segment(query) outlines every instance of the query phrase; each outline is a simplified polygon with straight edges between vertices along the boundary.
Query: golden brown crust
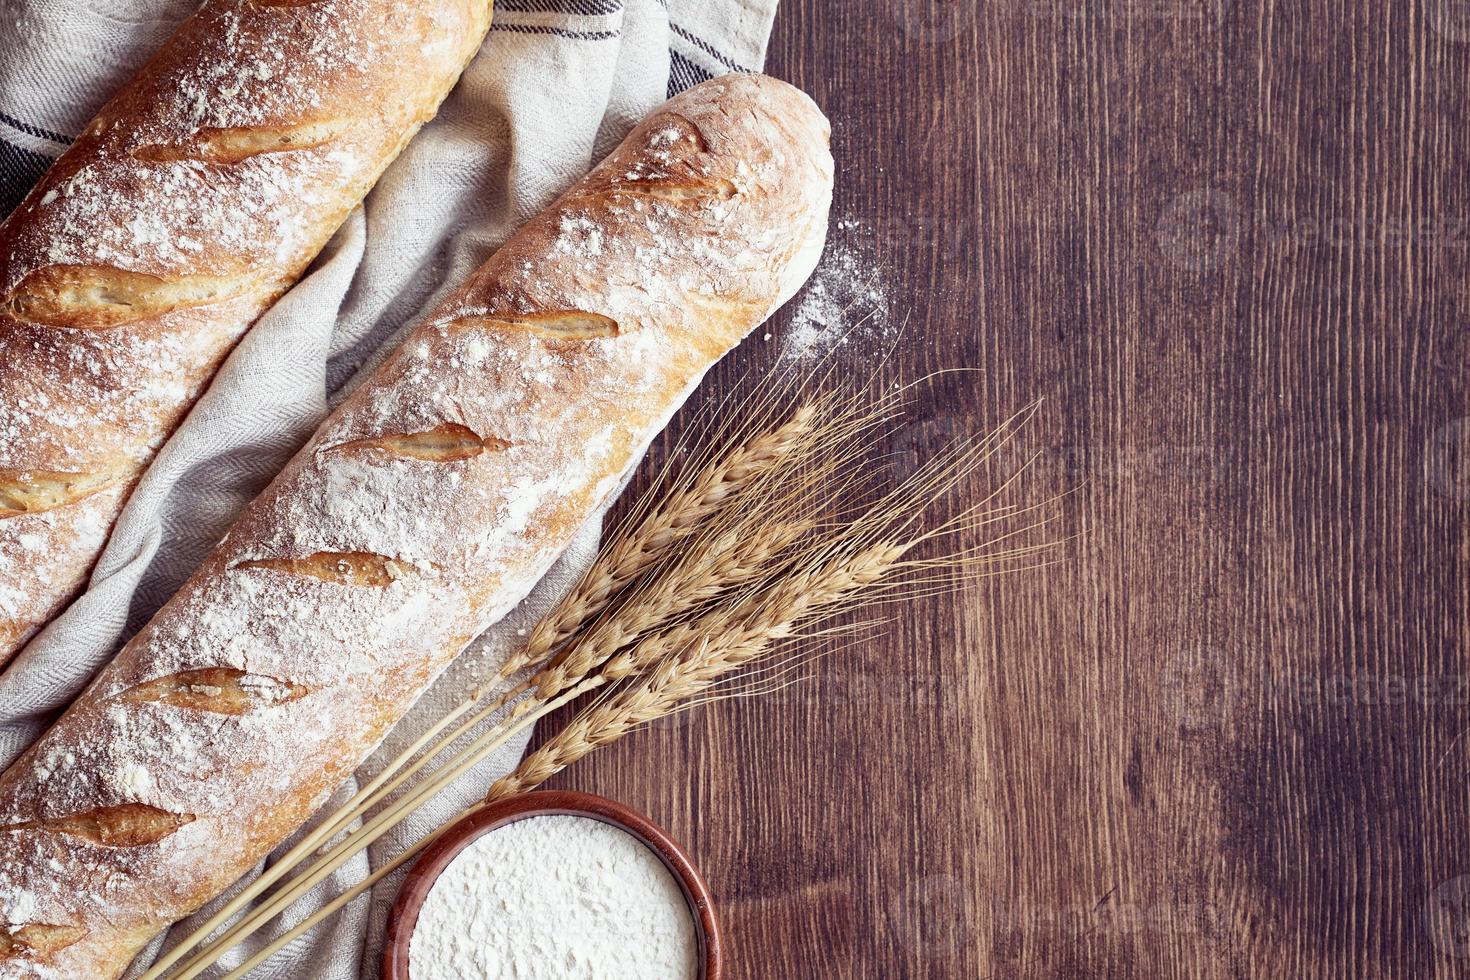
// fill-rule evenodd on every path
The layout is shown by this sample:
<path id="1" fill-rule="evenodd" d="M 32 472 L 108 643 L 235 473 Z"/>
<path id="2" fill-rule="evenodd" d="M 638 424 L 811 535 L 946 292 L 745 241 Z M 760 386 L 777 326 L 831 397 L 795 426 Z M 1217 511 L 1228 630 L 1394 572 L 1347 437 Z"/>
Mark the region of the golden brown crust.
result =
<path id="1" fill-rule="evenodd" d="M 137 475 L 251 322 L 295 280 L 420 124 L 434 112 L 489 29 L 490 0 L 405 4 L 388 0 L 211 0 L 175 34 L 127 87 L 106 106 L 0 229 L 0 666 L 79 591 Z M 107 488 L 40 510 L 5 507 L 3 498 L 49 496 L 54 475 Z"/>
<path id="2" fill-rule="evenodd" d="M 825 119 L 809 99 L 786 84 L 756 76 L 731 76 L 694 88 L 641 125 L 610 158 L 522 231 L 431 314 L 325 424 L 243 515 L 218 549 L 54 727 L 0 779 L 0 905 L 20 903 L 34 922 L 88 931 L 51 957 L 57 976 L 115 976 L 147 937 L 221 892 L 315 810 L 471 638 L 516 605 L 599 506 L 708 367 L 794 292 L 812 271 L 824 240 L 832 177 Z M 568 311 L 617 323 L 615 332 L 546 329 Z M 428 431 L 446 435 L 450 452 L 400 452 Z M 54 829 L 78 813 L 91 838 Z M 104 846 L 94 838 L 103 832 L 136 845 Z M 642 194 L 644 183 L 688 194 Z M 0 977 L 40 977 L 18 967 Z M 495 451 L 464 451 L 474 439 Z M 118 816 L 121 805 L 150 808 Z"/>

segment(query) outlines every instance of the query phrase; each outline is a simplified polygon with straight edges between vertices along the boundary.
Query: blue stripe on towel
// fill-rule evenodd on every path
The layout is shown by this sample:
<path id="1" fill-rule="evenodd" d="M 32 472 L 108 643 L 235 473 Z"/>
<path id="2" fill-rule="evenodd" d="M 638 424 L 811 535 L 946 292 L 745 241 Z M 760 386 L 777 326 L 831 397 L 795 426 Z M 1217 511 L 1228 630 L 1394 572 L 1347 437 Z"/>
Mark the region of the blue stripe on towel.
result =
<path id="1" fill-rule="evenodd" d="M 624 8 L 623 0 L 499 0 L 496 5 L 497 13 L 508 12 L 549 13 L 569 14 L 583 16 L 604 16 L 618 13 Z"/>
<path id="2" fill-rule="evenodd" d="M 713 45 L 689 31 L 671 22 L 670 27 L 673 32 L 704 52 L 716 61 L 733 71 L 748 72 L 751 70 L 736 62 L 716 49 Z"/>
<path id="3" fill-rule="evenodd" d="M 615 39 L 621 36 L 621 31 L 606 31 L 584 32 L 548 26 L 511 24 L 497 22 L 492 25 L 491 30 L 496 31 L 529 34 L 552 35 L 577 40 L 604 40 Z"/>
<path id="4" fill-rule="evenodd" d="M 8 114 L 0 111 L 0 123 L 11 127 L 30 136 L 54 142 L 64 146 L 69 146 L 74 140 L 64 135 L 38 126 L 34 126 Z"/>
<path id="5" fill-rule="evenodd" d="M 45 155 L 21 148 L 0 139 L 0 220 L 11 213 L 54 161 Z"/>
<path id="6" fill-rule="evenodd" d="M 712 73 L 675 51 L 671 51 L 668 97 L 672 97 L 696 85 L 713 77 Z"/>

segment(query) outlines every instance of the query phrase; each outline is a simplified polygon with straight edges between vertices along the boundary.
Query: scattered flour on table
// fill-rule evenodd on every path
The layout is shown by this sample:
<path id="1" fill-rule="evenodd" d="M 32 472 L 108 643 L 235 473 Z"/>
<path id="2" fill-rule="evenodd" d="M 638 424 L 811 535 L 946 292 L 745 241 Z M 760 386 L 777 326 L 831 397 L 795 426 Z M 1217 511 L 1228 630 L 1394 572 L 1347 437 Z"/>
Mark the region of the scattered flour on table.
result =
<path id="1" fill-rule="evenodd" d="M 876 236 L 871 226 L 854 218 L 837 219 L 826 251 L 809 284 L 796 303 L 789 325 L 782 331 L 780 357 L 783 362 L 798 363 L 816 362 L 841 349 L 852 349 L 854 353 L 876 353 L 888 348 L 896 338 L 899 328 L 890 318 L 888 285 L 876 258 Z"/>
<path id="2" fill-rule="evenodd" d="M 680 886 L 655 853 L 625 831 L 590 818 L 562 815 L 524 818 L 483 835 L 462 851 L 436 881 L 423 905 L 410 943 L 410 972 L 414 980 L 693 980 L 698 974 L 698 949 L 692 914 Z"/>

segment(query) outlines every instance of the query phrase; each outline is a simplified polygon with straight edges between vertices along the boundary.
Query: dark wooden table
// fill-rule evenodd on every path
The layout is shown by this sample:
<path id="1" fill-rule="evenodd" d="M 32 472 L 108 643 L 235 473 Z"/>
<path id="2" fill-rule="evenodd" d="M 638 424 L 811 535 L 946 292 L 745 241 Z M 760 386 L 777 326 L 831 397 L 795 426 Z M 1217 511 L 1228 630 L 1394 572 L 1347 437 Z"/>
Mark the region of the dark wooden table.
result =
<path id="1" fill-rule="evenodd" d="M 917 456 L 959 433 L 986 429 L 1033 397 L 1046 399 L 1026 442 L 1041 454 L 1031 487 L 1037 498 L 1077 486 L 1060 505 L 1057 534 L 1086 533 L 1059 565 L 910 605 L 885 636 L 820 665 L 814 682 L 775 698 L 722 705 L 624 741 L 556 780 L 639 806 L 692 846 L 723 905 L 737 978 L 1421 978 L 1470 976 L 1470 675 L 1466 655 L 1470 410 L 1466 409 L 1470 4 L 1433 0 L 966 0 L 786 0 L 768 67 L 810 90 L 835 121 L 839 215 L 859 222 L 833 239 L 873 251 L 908 330 L 881 382 L 966 365 L 930 388 L 904 437 Z M 770 363 L 774 346 L 756 339 L 730 359 L 713 383 Z"/>

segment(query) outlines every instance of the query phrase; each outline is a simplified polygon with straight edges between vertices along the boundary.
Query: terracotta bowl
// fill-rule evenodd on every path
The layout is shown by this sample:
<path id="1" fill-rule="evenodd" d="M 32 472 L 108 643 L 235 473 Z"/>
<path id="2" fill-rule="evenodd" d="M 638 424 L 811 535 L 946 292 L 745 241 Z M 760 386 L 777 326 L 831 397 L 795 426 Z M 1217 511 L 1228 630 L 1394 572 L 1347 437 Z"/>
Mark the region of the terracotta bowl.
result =
<path id="1" fill-rule="evenodd" d="M 421 908 L 437 878 L 462 850 L 482 835 L 519 819 L 549 815 L 575 815 L 599 820 L 624 830 L 658 854 L 680 885 L 692 909 L 702 964 L 699 980 L 718 980 L 722 977 L 720 929 L 708 887 L 683 850 L 648 819 L 617 802 L 589 794 L 566 791 L 540 791 L 506 799 L 453 825 L 415 861 L 404 880 L 393 906 L 387 928 L 382 963 L 382 980 L 410 980 L 410 942 Z"/>

